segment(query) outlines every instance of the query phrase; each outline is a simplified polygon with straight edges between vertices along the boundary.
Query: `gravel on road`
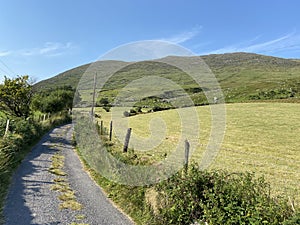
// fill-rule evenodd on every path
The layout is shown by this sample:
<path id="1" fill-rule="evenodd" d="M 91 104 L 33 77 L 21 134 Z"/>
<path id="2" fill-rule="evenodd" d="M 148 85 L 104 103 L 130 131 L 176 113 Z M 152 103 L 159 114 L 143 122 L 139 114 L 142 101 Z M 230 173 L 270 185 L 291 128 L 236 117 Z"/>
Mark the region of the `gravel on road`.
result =
<path id="1" fill-rule="evenodd" d="M 80 224 L 99 225 L 127 225 L 134 224 L 129 218 L 117 209 L 85 171 L 71 143 L 73 129 L 71 124 L 67 124 L 56 128 L 46 134 L 23 161 L 13 177 L 12 181 L 6 201 L 4 209 L 5 225 L 27 225 L 31 224 L 36 225 Z M 52 161 L 52 157 L 58 152 L 65 157 L 63 171 L 67 173 L 66 178 L 71 188 L 75 193 L 76 199 L 83 207 L 82 210 L 58 209 L 61 202 L 58 198 L 59 194 L 51 189 L 57 176 L 49 172 Z"/>

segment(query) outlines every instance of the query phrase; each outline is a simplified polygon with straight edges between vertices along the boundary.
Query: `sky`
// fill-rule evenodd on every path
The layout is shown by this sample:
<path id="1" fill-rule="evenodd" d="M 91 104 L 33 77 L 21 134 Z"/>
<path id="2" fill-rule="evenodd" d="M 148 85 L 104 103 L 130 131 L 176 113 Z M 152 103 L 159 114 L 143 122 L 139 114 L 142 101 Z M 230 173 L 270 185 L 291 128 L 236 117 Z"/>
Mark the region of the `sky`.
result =
<path id="1" fill-rule="evenodd" d="M 67 70 L 96 60 L 107 52 L 121 45 L 138 41 L 149 40 L 157 40 L 166 41 L 180 45 L 199 55 L 235 52 L 248 52 L 286 58 L 300 58 L 300 0 L 253 0 L 249 1 L 233 0 L 137 0 L 74 0 L 0 0 L 0 83 L 5 76 L 12 78 L 22 75 L 29 75 L 35 82 L 52 77 Z"/>

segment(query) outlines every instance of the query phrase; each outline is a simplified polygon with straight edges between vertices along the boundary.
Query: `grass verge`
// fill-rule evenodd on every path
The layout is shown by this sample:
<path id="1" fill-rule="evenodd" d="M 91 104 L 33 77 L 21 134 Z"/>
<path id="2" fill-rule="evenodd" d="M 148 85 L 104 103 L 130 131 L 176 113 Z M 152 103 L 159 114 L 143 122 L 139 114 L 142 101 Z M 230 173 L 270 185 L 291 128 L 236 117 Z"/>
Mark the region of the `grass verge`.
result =
<path id="1" fill-rule="evenodd" d="M 84 168 L 98 185 L 99 185 L 109 199 L 111 199 L 118 209 L 122 211 L 132 219 L 136 224 L 141 225 L 147 224 L 151 217 L 150 208 L 149 206 L 145 204 L 145 200 L 144 196 L 147 189 L 147 187 L 134 187 L 118 184 L 110 181 L 98 173 L 93 169 L 92 169 L 88 163 L 84 158 L 81 153 L 80 149 L 76 146 L 76 151 L 80 159 L 84 166 Z"/>

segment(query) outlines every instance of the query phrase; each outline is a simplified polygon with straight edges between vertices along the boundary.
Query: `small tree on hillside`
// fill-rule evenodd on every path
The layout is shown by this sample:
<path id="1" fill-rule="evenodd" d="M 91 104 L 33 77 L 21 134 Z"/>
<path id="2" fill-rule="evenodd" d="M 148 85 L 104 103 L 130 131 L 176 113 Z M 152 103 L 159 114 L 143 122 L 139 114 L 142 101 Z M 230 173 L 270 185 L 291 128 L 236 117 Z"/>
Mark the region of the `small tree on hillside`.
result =
<path id="1" fill-rule="evenodd" d="M 32 95 L 32 87 L 29 82 L 29 76 L 25 75 L 26 76 L 21 76 L 14 79 L 12 79 L 5 77 L 4 83 L 0 85 L 0 109 L 4 111 L 5 113 L 19 117 L 22 117 L 27 118 L 30 114 L 30 106 Z"/>

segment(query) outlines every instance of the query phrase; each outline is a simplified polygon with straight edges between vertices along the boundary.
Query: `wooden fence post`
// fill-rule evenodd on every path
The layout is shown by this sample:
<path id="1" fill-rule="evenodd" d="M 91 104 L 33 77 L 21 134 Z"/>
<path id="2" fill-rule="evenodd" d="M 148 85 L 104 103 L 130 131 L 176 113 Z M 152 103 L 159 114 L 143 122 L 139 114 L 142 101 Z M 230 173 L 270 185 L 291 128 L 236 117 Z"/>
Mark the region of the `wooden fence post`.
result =
<path id="1" fill-rule="evenodd" d="M 101 120 L 100 123 L 100 135 L 103 135 L 103 120 Z"/>
<path id="2" fill-rule="evenodd" d="M 8 135 L 6 134 L 8 133 L 10 120 L 8 118 L 7 120 L 6 127 L 4 136 Z"/>
<path id="3" fill-rule="evenodd" d="M 186 174 L 187 172 L 189 160 L 189 157 L 190 145 L 188 141 L 189 140 L 185 140 L 185 157 L 184 166 Z"/>
<path id="4" fill-rule="evenodd" d="M 109 138 L 110 141 L 112 141 L 112 133 L 113 125 L 113 121 L 111 121 L 110 124 Z"/>
<path id="5" fill-rule="evenodd" d="M 130 138 L 132 128 L 128 128 L 127 133 L 125 138 L 124 149 L 123 147 L 123 152 L 127 152 L 128 150 L 128 149 Z"/>
<path id="6" fill-rule="evenodd" d="M 100 126 L 98 121 L 96 121 L 96 127 L 98 134 L 99 136 L 100 134 Z"/>

